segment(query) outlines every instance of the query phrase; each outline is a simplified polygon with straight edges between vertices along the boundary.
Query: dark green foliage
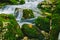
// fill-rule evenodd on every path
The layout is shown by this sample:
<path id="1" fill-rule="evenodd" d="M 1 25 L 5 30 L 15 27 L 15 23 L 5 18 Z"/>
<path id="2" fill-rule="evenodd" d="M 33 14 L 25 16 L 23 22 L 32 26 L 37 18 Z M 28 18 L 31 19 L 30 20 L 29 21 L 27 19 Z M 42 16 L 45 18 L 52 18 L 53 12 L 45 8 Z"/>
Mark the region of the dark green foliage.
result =
<path id="1" fill-rule="evenodd" d="M 58 13 L 54 13 L 56 14 L 53 14 L 52 19 L 52 29 L 50 35 L 50 39 L 53 40 L 58 40 L 58 35 L 60 31 L 60 15 Z"/>
<path id="2" fill-rule="evenodd" d="M 57 4 L 52 16 L 52 29 L 50 35 L 50 39 L 53 40 L 58 40 L 58 35 L 60 31 L 60 10 L 59 12 L 60 8 L 60 0 L 57 0 L 56 2 Z"/>
<path id="3" fill-rule="evenodd" d="M 25 4 L 25 0 L 21 0 L 19 4 Z"/>
<path id="4" fill-rule="evenodd" d="M 2 31 L 3 24 L 2 21 L 0 21 L 0 34 Z"/>
<path id="5" fill-rule="evenodd" d="M 60 29 L 56 26 L 52 25 L 53 28 L 52 29 L 50 32 L 50 40 L 58 40 L 58 35 L 59 33 L 57 29 Z"/>
<path id="6" fill-rule="evenodd" d="M 44 38 L 44 36 L 40 33 L 42 32 L 39 32 L 37 28 L 35 27 L 37 26 L 30 26 L 32 27 L 28 26 L 31 24 L 27 25 L 29 24 L 25 24 L 22 26 L 22 30 L 26 37 L 27 36 L 30 38 L 36 38 L 40 40 L 43 40 Z"/>
<path id="7" fill-rule="evenodd" d="M 42 30 L 43 30 L 47 32 L 51 31 L 50 30 L 50 22 L 48 18 L 40 17 L 38 17 L 35 21 L 36 26 Z"/>
<path id="8" fill-rule="evenodd" d="M 24 4 L 25 2 L 25 0 L 20 0 L 22 1 L 16 0 L 1 0 L 3 1 L 0 0 L 0 3 L 3 4 L 3 3 L 8 4 L 15 4 L 13 5 L 20 4 Z M 18 2 L 19 2 L 19 3 L 18 4 Z"/>
<path id="9" fill-rule="evenodd" d="M 18 0 L 10 0 L 10 3 L 13 4 L 18 4 Z"/>
<path id="10" fill-rule="evenodd" d="M 17 4 L 18 0 L 4 0 L 0 1 L 1 4 L 5 3 L 6 5 L 9 4 Z"/>
<path id="11" fill-rule="evenodd" d="M 0 26 L 3 26 L 3 24 L 1 20 L 0 22 Z"/>
<path id="12" fill-rule="evenodd" d="M 30 9 L 24 9 L 23 12 L 23 18 L 25 19 L 34 18 L 34 15 L 32 10 Z"/>

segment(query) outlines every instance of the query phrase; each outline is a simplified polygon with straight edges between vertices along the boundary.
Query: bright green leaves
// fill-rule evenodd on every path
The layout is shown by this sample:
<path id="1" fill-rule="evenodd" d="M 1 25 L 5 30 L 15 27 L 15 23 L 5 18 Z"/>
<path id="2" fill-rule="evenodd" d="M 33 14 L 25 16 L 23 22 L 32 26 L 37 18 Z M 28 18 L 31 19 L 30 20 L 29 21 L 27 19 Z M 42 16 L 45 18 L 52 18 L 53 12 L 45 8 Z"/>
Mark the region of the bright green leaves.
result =
<path id="1" fill-rule="evenodd" d="M 0 14 L 0 20 L 1 18 L 0 23 L 0 36 L 2 40 L 13 40 L 22 39 L 24 36 L 18 24 L 15 19 L 15 17 L 11 14 Z M 2 35 L 2 36 L 1 37 L 1 35 Z"/>

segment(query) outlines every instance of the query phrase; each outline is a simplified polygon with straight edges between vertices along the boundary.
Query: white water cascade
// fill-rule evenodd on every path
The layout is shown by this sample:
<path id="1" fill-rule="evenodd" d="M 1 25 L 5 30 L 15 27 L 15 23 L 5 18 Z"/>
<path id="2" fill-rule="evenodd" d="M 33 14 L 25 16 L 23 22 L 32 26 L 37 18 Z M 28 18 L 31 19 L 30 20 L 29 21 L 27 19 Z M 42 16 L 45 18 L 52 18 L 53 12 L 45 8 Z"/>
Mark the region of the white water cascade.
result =
<path id="1" fill-rule="evenodd" d="M 0 13 L 11 14 L 15 15 L 15 14 L 17 15 L 18 15 L 16 18 L 17 21 L 20 26 L 21 22 L 20 24 L 21 20 L 21 19 L 23 15 L 23 11 L 22 13 L 23 9 L 29 9 L 33 10 L 35 18 L 24 20 L 27 21 L 33 22 L 31 21 L 33 20 L 34 21 L 36 17 L 40 16 L 39 13 L 40 12 L 37 7 L 37 4 L 41 2 L 42 1 L 44 0 L 25 0 L 25 4 L 21 5 L 6 5 L 1 11 L 0 9 Z M 18 8 L 19 8 L 18 13 L 17 14 L 15 13 L 15 9 Z M 24 21 L 22 24 L 25 23 Z M 21 9 L 20 10 L 20 8 L 21 8 Z M 27 22 L 27 23 L 28 23 L 29 22 Z"/>

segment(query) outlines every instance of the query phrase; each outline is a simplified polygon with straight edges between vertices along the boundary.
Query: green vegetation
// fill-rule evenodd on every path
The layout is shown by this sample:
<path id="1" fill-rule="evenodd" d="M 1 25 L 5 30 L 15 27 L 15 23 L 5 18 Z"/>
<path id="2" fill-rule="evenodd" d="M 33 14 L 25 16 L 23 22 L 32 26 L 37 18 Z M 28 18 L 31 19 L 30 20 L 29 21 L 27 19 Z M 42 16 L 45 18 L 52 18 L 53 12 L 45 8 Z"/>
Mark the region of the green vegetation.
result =
<path id="1" fill-rule="evenodd" d="M 50 33 L 50 39 L 53 40 L 58 40 L 58 35 L 60 31 L 60 15 L 58 14 L 54 14 L 52 18 L 52 29 Z"/>
<path id="2" fill-rule="evenodd" d="M 0 14 L 0 38 L 3 40 L 18 40 L 19 38 L 19 40 L 23 38 L 24 37 L 22 32 L 18 24 L 15 19 L 15 17 L 11 14 Z"/>
<path id="3" fill-rule="evenodd" d="M 25 4 L 25 0 L 21 0 L 19 4 Z"/>
<path id="4" fill-rule="evenodd" d="M 51 14 L 51 16 L 48 16 L 46 17 L 50 19 L 50 28 L 51 26 L 50 33 L 50 40 L 58 40 L 58 35 L 60 31 L 60 15 L 59 17 L 60 13 L 60 10 L 59 12 L 60 8 L 60 0 L 55 1 L 57 0 L 50 0 L 50 1 L 51 2 L 45 1 L 41 3 L 39 3 L 37 7 L 42 10 L 44 16 L 45 11 L 46 12 L 47 12 Z M 48 3 L 48 4 L 47 5 L 47 3 Z M 46 16 L 46 15 L 45 14 L 45 16 Z M 41 21 L 41 23 L 42 23 L 42 22 Z"/>
<path id="5" fill-rule="evenodd" d="M 16 0 L 1 0 L 3 1 L 0 0 L 0 7 L 5 5 L 9 5 L 7 4 L 12 5 L 21 4 L 25 4 L 25 0 L 20 0 L 22 1 Z"/>
<path id="6" fill-rule="evenodd" d="M 60 31 L 60 0 L 55 1 L 57 0 L 52 0 L 46 1 L 46 0 L 42 2 L 40 2 L 37 6 L 37 8 L 40 9 L 41 13 L 41 17 L 40 15 L 34 22 L 35 22 L 35 25 L 29 24 L 24 24 L 20 30 L 20 28 L 18 24 L 15 19 L 15 17 L 11 14 L 0 14 L 0 40 L 2 39 L 3 40 L 20 40 L 25 36 L 26 36 L 30 39 L 35 38 L 33 39 L 42 40 L 58 40 L 58 35 Z M 0 9 L 2 6 L 9 5 L 7 4 L 12 5 L 21 4 L 21 5 L 25 3 L 25 0 L 20 0 L 22 1 L 16 0 L 1 0 L 3 1 L 0 0 Z M 34 18 L 34 14 L 32 10 L 30 9 L 24 9 L 23 12 L 23 19 L 27 19 Z M 16 10 L 17 10 L 17 9 L 16 8 Z M 17 17 L 17 16 L 16 15 L 16 17 Z"/>
<path id="7" fill-rule="evenodd" d="M 23 18 L 25 19 L 34 18 L 34 15 L 32 10 L 30 9 L 24 9 L 23 12 Z"/>
<path id="8" fill-rule="evenodd" d="M 18 4 L 18 0 L 10 0 L 11 4 Z"/>
<path id="9" fill-rule="evenodd" d="M 25 24 L 22 26 L 22 30 L 26 37 L 27 36 L 30 38 L 38 39 L 39 40 L 43 40 L 44 38 L 44 37 L 40 31 L 40 30 L 37 29 L 35 25 L 34 27 L 32 24 Z"/>
<path id="10" fill-rule="evenodd" d="M 36 26 L 41 30 L 43 30 L 47 32 L 51 31 L 50 30 L 50 22 L 48 18 L 42 17 L 38 17 L 35 21 Z"/>

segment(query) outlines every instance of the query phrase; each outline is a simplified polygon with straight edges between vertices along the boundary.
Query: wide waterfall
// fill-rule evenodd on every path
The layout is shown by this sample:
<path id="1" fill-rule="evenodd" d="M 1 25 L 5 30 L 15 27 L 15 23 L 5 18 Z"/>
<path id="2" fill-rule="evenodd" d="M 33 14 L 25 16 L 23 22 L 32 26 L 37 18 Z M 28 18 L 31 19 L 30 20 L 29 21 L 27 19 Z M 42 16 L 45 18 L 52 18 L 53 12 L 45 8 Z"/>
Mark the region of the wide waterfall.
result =
<path id="1" fill-rule="evenodd" d="M 20 24 L 21 26 L 21 21 L 23 14 L 23 9 L 27 9 L 25 8 L 33 10 L 35 18 L 29 19 L 24 21 L 28 23 L 27 21 L 31 22 L 30 23 L 35 20 L 36 17 L 40 16 L 39 13 L 40 12 L 37 7 L 37 4 L 42 1 L 44 0 L 25 0 L 25 4 L 21 5 L 7 5 L 1 9 L 3 10 L 1 11 L 0 12 L 8 14 L 12 14 L 15 15 L 16 19 L 19 25 Z M 18 10 L 14 10 L 17 8 L 18 8 Z M 23 20 L 23 22 L 22 25 L 24 22 Z M 7 12 L 7 10 L 8 10 L 8 11 Z"/>

